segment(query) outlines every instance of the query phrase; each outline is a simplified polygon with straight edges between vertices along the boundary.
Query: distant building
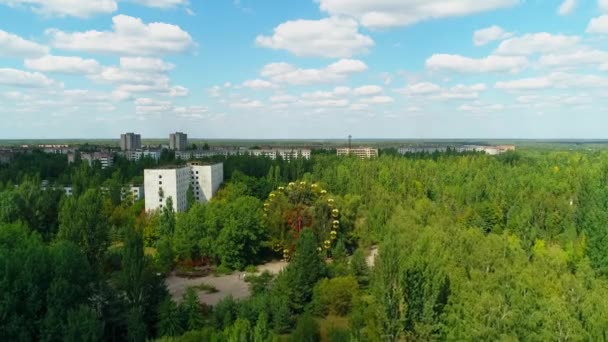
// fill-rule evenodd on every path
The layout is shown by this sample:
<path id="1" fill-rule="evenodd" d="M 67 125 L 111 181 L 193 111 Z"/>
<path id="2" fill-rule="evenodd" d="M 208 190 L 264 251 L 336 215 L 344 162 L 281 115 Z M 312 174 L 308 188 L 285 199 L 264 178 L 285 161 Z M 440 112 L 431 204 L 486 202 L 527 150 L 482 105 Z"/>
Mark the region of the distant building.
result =
<path id="1" fill-rule="evenodd" d="M 402 147 L 398 149 L 398 152 L 403 155 L 407 154 L 416 153 L 435 153 L 437 152 L 442 153 L 447 152 L 448 148 L 451 148 L 448 146 L 405 146 L 407 147 Z"/>
<path id="2" fill-rule="evenodd" d="M 354 148 L 350 148 L 346 147 L 348 148 L 338 148 L 337 151 L 337 156 L 347 156 L 352 155 L 356 156 L 361 159 L 367 159 L 375 157 L 378 157 L 378 149 L 376 148 L 364 147 Z"/>
<path id="3" fill-rule="evenodd" d="M 100 161 L 102 169 L 109 168 L 113 166 L 114 159 L 114 155 L 110 153 L 102 152 L 95 152 L 93 153 L 81 153 L 81 160 L 87 161 L 91 167 L 95 161 Z M 68 160 L 70 159 L 68 154 Z"/>
<path id="4" fill-rule="evenodd" d="M 198 202 L 205 203 L 212 199 L 219 188 L 223 181 L 223 163 L 211 165 L 200 165 L 196 163 L 191 163 L 182 167 L 170 168 L 148 169 L 144 170 L 144 183 L 145 203 L 146 211 L 152 211 L 163 208 L 166 204 L 168 198 L 172 198 L 173 204 L 173 209 L 178 212 L 185 211 L 188 206 L 187 197 L 188 190 L 191 186 L 195 198 Z"/>
<path id="5" fill-rule="evenodd" d="M 152 158 L 152 159 L 157 161 L 159 160 L 161 155 L 161 151 L 159 150 L 134 150 L 130 151 L 126 151 L 120 154 L 122 155 L 127 159 L 131 161 L 137 161 L 144 158 Z"/>
<path id="6" fill-rule="evenodd" d="M 289 161 L 290 160 L 299 158 L 310 159 L 311 153 L 311 149 L 297 149 L 281 148 L 279 149 L 257 149 L 249 150 L 245 152 L 253 156 L 258 156 L 267 157 L 274 160 L 280 157 L 285 160 Z"/>
<path id="7" fill-rule="evenodd" d="M 128 151 L 137 150 L 141 149 L 141 135 L 133 133 L 128 133 L 124 134 L 121 134 L 121 138 L 120 145 L 122 151 Z"/>
<path id="8" fill-rule="evenodd" d="M 489 155 L 498 155 L 504 153 L 508 151 L 513 151 L 517 148 L 513 145 L 503 145 L 493 146 L 471 145 L 464 145 L 456 148 L 457 152 L 483 152 Z"/>
<path id="9" fill-rule="evenodd" d="M 126 186 L 122 188 L 121 196 L 121 200 L 125 201 L 128 200 L 131 202 L 135 202 L 140 200 L 144 198 L 144 188 L 143 184 L 138 186 Z"/>
<path id="10" fill-rule="evenodd" d="M 169 143 L 169 147 L 171 150 L 180 151 L 184 151 L 186 150 L 188 145 L 187 134 L 185 134 L 181 132 L 175 132 L 177 133 L 170 134 Z"/>
<path id="11" fill-rule="evenodd" d="M 224 150 L 217 149 L 213 150 L 199 150 L 175 151 L 175 157 L 183 160 L 200 159 L 217 156 L 228 156 L 239 155 L 239 150 L 233 149 L 226 149 Z"/>

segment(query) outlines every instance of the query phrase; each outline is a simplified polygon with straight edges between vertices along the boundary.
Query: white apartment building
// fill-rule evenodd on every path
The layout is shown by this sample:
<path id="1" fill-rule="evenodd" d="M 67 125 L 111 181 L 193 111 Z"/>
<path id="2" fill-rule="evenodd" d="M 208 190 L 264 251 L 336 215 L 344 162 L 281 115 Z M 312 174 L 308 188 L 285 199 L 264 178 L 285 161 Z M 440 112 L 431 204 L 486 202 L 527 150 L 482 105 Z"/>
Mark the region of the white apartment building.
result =
<path id="1" fill-rule="evenodd" d="M 252 150 L 248 150 L 247 153 L 253 156 L 267 157 L 274 160 L 280 156 L 283 159 L 288 161 L 292 159 L 296 159 L 300 157 L 306 159 L 310 159 L 311 153 L 310 149 L 284 149 L 266 149 Z"/>
<path id="2" fill-rule="evenodd" d="M 188 143 L 187 138 L 187 134 L 180 132 L 175 132 L 177 133 L 170 134 L 169 141 L 169 147 L 171 150 L 182 151 L 186 150 L 187 148 Z"/>
<path id="3" fill-rule="evenodd" d="M 173 202 L 173 209 L 177 212 L 185 211 L 188 206 L 187 197 L 188 190 L 191 186 L 196 200 L 202 203 L 208 202 L 215 195 L 223 181 L 223 163 L 211 165 L 200 165 L 196 163 L 192 163 L 185 166 L 176 168 L 150 169 L 144 170 L 144 183 L 145 203 L 146 211 L 152 211 L 163 208 L 166 204 L 168 198 L 171 197 Z"/>
<path id="4" fill-rule="evenodd" d="M 128 151 L 141 149 L 141 135 L 132 133 L 127 133 L 125 134 L 121 134 L 121 138 L 120 145 L 122 151 Z"/>
<path id="5" fill-rule="evenodd" d="M 129 151 L 125 151 L 123 154 L 128 160 L 133 161 L 137 161 L 144 158 L 148 157 L 153 159 L 157 161 L 159 160 L 161 155 L 161 151 L 157 150 L 133 150 Z"/>
<path id="6" fill-rule="evenodd" d="M 81 153 L 81 160 L 87 161 L 91 167 L 95 161 L 100 161 L 102 169 L 109 168 L 113 166 L 114 158 L 113 154 L 109 153 L 101 152 L 95 152 L 93 153 Z M 68 155 L 68 161 L 71 159 Z"/>
<path id="7" fill-rule="evenodd" d="M 350 148 L 346 147 L 348 148 L 338 148 L 337 151 L 337 156 L 347 156 L 352 155 L 356 156 L 361 159 L 368 159 L 374 157 L 378 157 L 378 149 L 376 148 L 364 147 L 354 148 Z"/>

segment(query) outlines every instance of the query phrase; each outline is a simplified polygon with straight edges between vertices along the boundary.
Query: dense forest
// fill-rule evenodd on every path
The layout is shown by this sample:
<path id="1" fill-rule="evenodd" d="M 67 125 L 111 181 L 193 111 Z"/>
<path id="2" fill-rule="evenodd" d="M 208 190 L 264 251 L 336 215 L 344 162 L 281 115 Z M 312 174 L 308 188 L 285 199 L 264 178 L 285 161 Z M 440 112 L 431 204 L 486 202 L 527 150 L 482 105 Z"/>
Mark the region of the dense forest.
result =
<path id="1" fill-rule="evenodd" d="M 399 156 L 389 152 L 369 161 L 317 153 L 309 160 L 275 160 L 245 156 L 213 159 L 224 163 L 225 182 L 215 199 L 206 204 L 194 204 L 184 213 L 175 213 L 169 208 L 147 215 L 143 203 L 121 198 L 122 185 L 142 182 L 143 168 L 178 163 L 169 152 L 158 162 L 145 160 L 135 163 L 119 158 L 110 170 L 80 162 L 69 165 L 65 156 L 36 153 L 19 155 L 12 164 L 0 166 L 0 341 L 319 341 L 416 341 L 439 340 L 462 341 L 608 341 L 608 152 L 539 150 L 528 149 L 496 156 L 457 153 Z M 268 273 L 247 277 L 252 296 L 239 300 L 228 296 L 213 307 L 200 303 L 195 289 L 189 289 L 182 298 L 171 298 L 164 278 L 208 263 L 218 274 L 250 269 L 266 261 L 283 257 L 271 247 L 271 233 L 266 225 L 264 206 L 275 190 L 292 182 L 315 184 L 331 193 L 340 212 L 340 232 L 329 250 L 322 250 L 313 229 L 303 229 L 297 241 L 297 248 L 287 267 L 276 276 Z M 69 197 L 51 185 L 72 185 L 74 195 Z M 380 251 L 371 266 L 366 259 L 372 246 Z"/>

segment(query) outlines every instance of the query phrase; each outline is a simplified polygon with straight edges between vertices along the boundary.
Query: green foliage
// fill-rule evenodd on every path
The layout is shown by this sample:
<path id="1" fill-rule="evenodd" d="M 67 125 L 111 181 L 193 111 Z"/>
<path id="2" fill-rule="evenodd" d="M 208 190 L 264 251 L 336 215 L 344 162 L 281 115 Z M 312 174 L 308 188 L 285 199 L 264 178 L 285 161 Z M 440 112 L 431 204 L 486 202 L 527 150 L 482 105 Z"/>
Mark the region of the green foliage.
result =
<path id="1" fill-rule="evenodd" d="M 161 336 L 180 336 L 183 332 L 183 316 L 174 301 L 170 298 L 166 298 L 159 306 L 159 311 L 158 334 Z"/>
<path id="2" fill-rule="evenodd" d="M 312 230 L 305 229 L 301 234 L 296 249 L 296 253 L 292 261 L 286 269 L 283 276 L 286 278 L 288 292 L 282 291 L 289 296 L 290 306 L 294 312 L 298 313 L 303 312 L 305 306 L 312 299 L 313 289 L 316 283 L 327 274 L 326 265 L 321 255 L 317 249 L 317 242 Z"/>
<path id="3" fill-rule="evenodd" d="M 370 276 L 370 270 L 366 258 L 364 251 L 361 249 L 357 249 L 353 254 L 350 261 L 350 272 L 357 280 L 359 286 L 365 288 L 369 284 Z"/>
<path id="4" fill-rule="evenodd" d="M 67 313 L 67 322 L 63 333 L 60 337 L 61 341 L 77 342 L 81 341 L 90 342 L 100 341 L 103 336 L 103 325 L 91 308 L 85 306 L 81 306 L 76 309 L 72 310 Z"/>
<path id="5" fill-rule="evenodd" d="M 320 341 L 320 331 L 318 323 L 315 320 L 309 313 L 305 313 L 299 317 L 299 318 L 295 329 L 291 336 L 290 341 L 299 342 L 316 342 Z"/>
<path id="6" fill-rule="evenodd" d="M 359 287 L 356 279 L 350 275 L 345 277 L 338 277 L 330 279 L 322 279 L 315 287 L 313 302 L 317 307 L 315 309 L 324 314 L 328 313 L 340 316 L 344 316 L 350 313 L 353 305 L 353 301 L 358 295 Z"/>
<path id="7" fill-rule="evenodd" d="M 203 324 L 203 317 L 198 299 L 198 296 L 195 290 L 189 287 L 185 292 L 182 303 L 180 305 L 180 310 L 182 313 L 184 318 L 186 330 L 195 330 L 201 328 Z"/>
<path id="8" fill-rule="evenodd" d="M 264 342 L 268 340 L 270 336 L 269 324 L 267 315 L 264 312 L 260 313 L 256 324 L 254 328 L 252 342 Z"/>
<path id="9" fill-rule="evenodd" d="M 245 319 L 239 318 L 234 322 L 232 326 L 227 327 L 224 332 L 226 342 L 248 342 L 252 341 L 252 329 L 249 321 Z"/>
<path id="10" fill-rule="evenodd" d="M 78 245 L 86 255 L 91 265 L 98 265 L 109 245 L 109 233 L 107 216 L 100 209 L 103 205 L 103 197 L 99 192 L 91 189 L 87 191 L 80 197 L 75 196 L 66 198 L 63 200 L 59 214 L 59 228 L 58 239 L 72 242 Z"/>

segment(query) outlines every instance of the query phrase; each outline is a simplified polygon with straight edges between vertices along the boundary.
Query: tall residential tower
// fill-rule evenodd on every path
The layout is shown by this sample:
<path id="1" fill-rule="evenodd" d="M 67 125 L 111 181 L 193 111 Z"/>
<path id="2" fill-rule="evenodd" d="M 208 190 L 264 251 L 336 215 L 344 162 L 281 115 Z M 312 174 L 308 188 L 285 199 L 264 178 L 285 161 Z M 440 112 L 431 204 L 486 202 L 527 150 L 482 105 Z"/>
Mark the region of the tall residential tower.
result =
<path id="1" fill-rule="evenodd" d="M 121 134 L 121 139 L 120 146 L 122 151 L 130 151 L 137 150 L 141 149 L 141 135 L 133 133 L 128 133 L 124 134 Z"/>
<path id="2" fill-rule="evenodd" d="M 177 133 L 170 134 L 169 142 L 170 150 L 183 151 L 187 149 L 188 142 L 187 139 L 187 134 L 180 132 L 175 132 Z"/>

